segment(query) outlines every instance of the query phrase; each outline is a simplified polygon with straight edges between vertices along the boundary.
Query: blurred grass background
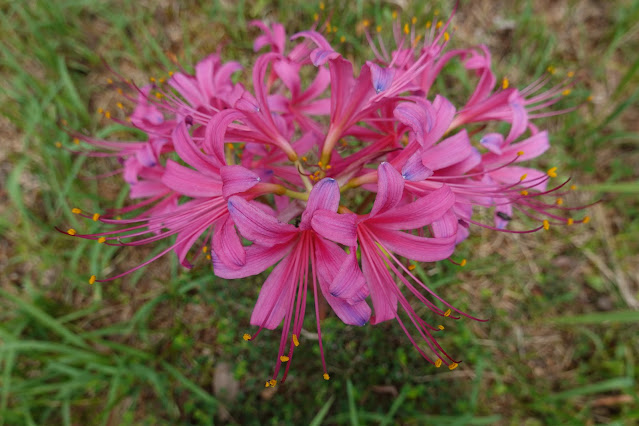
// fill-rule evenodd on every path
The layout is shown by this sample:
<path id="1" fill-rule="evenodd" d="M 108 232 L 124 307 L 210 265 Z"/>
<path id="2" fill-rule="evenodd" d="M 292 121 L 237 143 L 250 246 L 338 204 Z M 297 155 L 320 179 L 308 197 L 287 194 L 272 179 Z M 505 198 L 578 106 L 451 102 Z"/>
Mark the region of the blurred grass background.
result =
<path id="1" fill-rule="evenodd" d="M 305 336 L 286 384 L 266 390 L 263 383 L 270 375 L 280 332 L 266 332 L 252 345 L 242 340 L 262 278 L 228 282 L 215 278 L 205 263 L 187 272 L 169 257 L 114 283 L 88 286 L 88 276 L 115 275 L 161 249 L 120 250 L 56 234 L 54 225 L 96 232 L 97 224 L 72 217 L 71 206 L 98 212 L 126 202 L 118 177 L 96 181 L 90 177 L 111 169 L 112 163 L 73 155 L 55 146 L 75 147 L 63 127 L 102 137 L 122 136 L 121 129 L 95 112 L 100 108 L 115 111 L 119 96 L 105 81 L 111 75 L 104 62 L 139 84 L 176 68 L 169 58 L 173 53 L 186 69 L 222 46 L 224 60 L 238 60 L 250 70 L 254 31 L 246 23 L 254 18 L 283 22 L 289 34 L 310 27 L 316 14 L 338 29 L 328 36 L 349 57 L 361 63 L 371 54 L 361 30 L 364 18 L 389 30 L 393 10 L 406 20 L 415 16 L 422 25 L 436 14 L 449 16 L 452 1 L 320 2 L 215 1 L 207 2 L 85 0 L 10 2 L 0 0 L 0 183 L 0 425 L 241 424 L 636 424 L 639 420 L 637 372 L 639 365 L 639 247 L 639 109 L 639 0 L 462 1 L 454 22 L 453 47 L 485 43 L 492 49 L 498 79 L 505 76 L 521 89 L 552 65 L 560 76 L 574 70 L 578 82 L 563 105 L 582 105 L 574 112 L 538 122 L 551 130 L 553 147 L 539 165 L 559 166 L 561 177 L 572 176 L 581 188 L 573 202 L 605 201 L 590 209 L 591 223 L 522 237 L 477 231 L 458 251 L 470 261 L 463 271 L 449 263 L 425 264 L 417 271 L 439 292 L 460 307 L 492 321 L 481 324 L 463 320 L 448 324 L 442 344 L 464 361 L 455 372 L 437 370 L 424 363 L 394 322 L 366 328 L 345 327 L 330 315 L 322 324 L 331 381 L 324 382 L 312 331 Z M 452 66 L 439 88 L 458 95 L 456 81 L 466 81 L 459 67 Z"/>

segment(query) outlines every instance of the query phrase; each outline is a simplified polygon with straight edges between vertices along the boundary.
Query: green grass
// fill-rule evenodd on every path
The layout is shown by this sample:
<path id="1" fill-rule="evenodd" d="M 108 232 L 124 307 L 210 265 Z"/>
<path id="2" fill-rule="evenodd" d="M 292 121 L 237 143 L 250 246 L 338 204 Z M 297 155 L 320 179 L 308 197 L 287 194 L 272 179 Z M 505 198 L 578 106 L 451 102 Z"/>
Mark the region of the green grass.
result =
<path id="1" fill-rule="evenodd" d="M 246 29 L 250 19 L 280 20 L 290 33 L 308 28 L 316 12 L 339 28 L 332 41 L 344 36 L 343 52 L 361 64 L 369 53 L 360 27 L 364 17 L 389 29 L 393 3 L 356 1 L 346 7 L 328 1 L 323 12 L 315 2 L 242 1 L 232 9 L 229 2 L 147 3 L 88 0 L 27 2 L 0 2 L 1 133 L 0 192 L 0 424 L 289 424 L 566 424 L 631 423 L 639 421 L 637 370 L 639 359 L 637 312 L 631 302 L 638 297 L 639 177 L 638 123 L 639 69 L 638 0 L 616 0 L 601 10 L 583 1 L 494 3 L 490 1 L 461 2 L 453 39 L 459 46 L 484 42 L 493 50 L 497 73 L 521 88 L 553 64 L 561 74 L 576 70 L 578 84 L 562 105 L 576 105 L 592 93 L 593 101 L 568 114 L 539 121 L 551 129 L 553 147 L 540 166 L 559 166 L 563 176 L 571 175 L 585 191 L 575 194 L 575 201 L 605 200 L 590 210 L 592 224 L 519 238 L 480 232 L 461 246 L 458 256 L 470 259 L 464 271 L 449 264 L 425 265 L 417 271 L 447 298 L 491 322 L 459 321 L 448 325 L 442 344 L 465 361 L 453 372 L 432 369 L 418 356 L 395 323 L 363 328 L 346 327 L 330 315 L 321 326 L 332 380 L 324 382 L 316 342 L 304 337 L 288 382 L 272 390 L 263 387 L 270 374 L 279 332 L 265 332 L 252 344 L 242 341 L 261 279 L 228 282 L 215 278 L 203 263 L 189 273 L 168 257 L 141 271 L 112 283 L 88 286 L 90 274 L 116 274 L 153 253 L 115 249 L 59 235 L 53 226 L 96 231 L 99 225 L 73 217 L 71 206 L 97 212 L 126 202 L 117 178 L 97 181 L 89 177 L 110 170 L 111 162 L 69 154 L 75 146 L 66 129 L 103 136 L 123 134 L 121 129 L 96 114 L 98 107 L 114 109 L 118 96 L 106 82 L 109 72 L 105 63 L 139 83 L 175 68 L 165 52 L 173 52 L 186 69 L 222 45 L 224 59 L 241 61 L 251 72 L 253 30 Z M 401 16 L 425 22 L 436 8 L 446 17 L 452 4 L 440 0 L 429 7 L 414 1 Z M 234 395 L 213 389 L 215 372 L 226 362 L 239 389 Z M 469 82 L 457 66 L 450 67 L 451 81 Z M 437 89 L 460 96 L 443 82 Z"/>

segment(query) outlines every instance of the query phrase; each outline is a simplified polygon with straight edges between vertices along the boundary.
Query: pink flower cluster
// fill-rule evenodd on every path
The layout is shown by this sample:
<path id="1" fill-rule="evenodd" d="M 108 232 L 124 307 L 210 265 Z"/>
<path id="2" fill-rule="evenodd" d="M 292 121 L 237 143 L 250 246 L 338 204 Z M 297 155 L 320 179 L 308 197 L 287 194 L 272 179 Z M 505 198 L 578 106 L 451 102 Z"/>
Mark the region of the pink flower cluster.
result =
<path id="1" fill-rule="evenodd" d="M 538 129 L 531 120 L 559 112 L 544 112 L 568 90 L 568 82 L 544 91 L 549 75 L 518 91 L 505 79 L 498 85 L 486 46 L 449 50 L 448 22 L 432 25 L 423 35 L 397 22 L 394 27 L 395 49 L 390 49 L 367 33 L 375 58 L 358 69 L 315 30 L 305 31 L 288 38 L 281 24 L 252 23 L 261 31 L 254 44 L 255 52 L 267 48 L 253 63 L 251 90 L 231 78 L 242 68 L 237 62 L 223 62 L 218 54 L 210 55 L 195 66 L 195 73 L 179 72 L 140 88 L 122 80 L 137 96 L 124 95 L 135 107 L 127 119 L 109 118 L 146 133 L 146 141 L 102 141 L 79 134 L 75 137 L 100 150 L 92 155 L 119 157 L 122 175 L 136 204 L 119 211 L 101 215 L 74 209 L 76 214 L 117 227 L 97 234 L 81 234 L 71 228 L 66 233 L 109 245 L 138 246 L 174 237 L 172 245 L 134 269 L 101 280 L 92 275 L 90 283 L 110 281 L 138 269 L 173 250 L 183 265 L 190 268 L 199 254 L 208 257 L 218 277 L 234 279 L 252 276 L 274 267 L 263 284 L 250 321 L 257 331 L 243 339 L 254 340 L 263 328 L 283 328 L 273 376 L 265 386 L 275 386 L 282 368 L 284 381 L 302 332 L 308 294 L 312 292 L 324 378 L 329 379 L 322 346 L 319 309 L 324 300 L 344 323 L 359 326 L 395 319 L 419 353 L 430 363 L 454 369 L 458 364 L 438 343 L 435 336 L 445 328 L 418 316 L 408 299 L 413 298 L 430 308 L 433 318 L 474 318 L 440 297 L 413 273 L 415 262 L 433 262 L 449 258 L 475 225 L 504 232 L 529 233 L 558 224 L 585 222 L 571 219 L 560 198 L 566 182 L 549 189 L 548 181 L 557 174 L 555 167 L 545 172 L 519 165 L 549 149 L 548 132 Z M 458 60 L 476 81 L 475 89 L 460 106 L 431 91 L 445 64 Z M 527 216 L 537 224 L 526 230 L 507 229 L 515 213 Z M 472 217 L 476 207 L 494 209 L 493 225 Z"/>

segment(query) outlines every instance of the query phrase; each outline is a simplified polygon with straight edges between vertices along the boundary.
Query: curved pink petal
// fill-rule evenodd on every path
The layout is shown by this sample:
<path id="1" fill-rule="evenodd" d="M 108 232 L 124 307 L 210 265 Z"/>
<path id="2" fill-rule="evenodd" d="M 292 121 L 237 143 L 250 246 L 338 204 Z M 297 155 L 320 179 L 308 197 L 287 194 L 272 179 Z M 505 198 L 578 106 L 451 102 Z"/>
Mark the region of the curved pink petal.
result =
<path id="1" fill-rule="evenodd" d="M 375 235 L 386 249 L 390 251 L 406 258 L 418 261 L 433 262 L 448 258 L 454 252 L 455 246 L 455 235 L 447 237 L 433 238 L 420 237 L 400 231 L 388 230 L 382 227 L 374 226 L 373 229 Z"/>
<path id="2" fill-rule="evenodd" d="M 376 92 L 379 93 L 386 90 L 392 83 L 395 73 L 395 69 L 390 67 L 386 68 L 383 68 L 376 64 L 368 60 L 366 63 L 370 69 L 371 73 L 371 81 Z"/>
<path id="3" fill-rule="evenodd" d="M 424 136 L 431 131 L 435 117 L 435 112 L 430 103 L 425 101 L 417 103 L 403 102 L 397 105 L 393 112 L 394 117 L 412 129 L 418 142 L 422 145 L 424 144 Z"/>
<path id="4" fill-rule="evenodd" d="M 291 249 L 291 244 L 287 243 L 276 245 L 269 247 L 254 245 L 245 248 L 246 258 L 245 265 L 240 268 L 230 267 L 219 258 L 215 252 L 212 253 L 212 259 L 215 275 L 221 278 L 230 279 L 244 278 L 250 276 L 256 275 L 264 271 L 285 256 Z"/>
<path id="5" fill-rule="evenodd" d="M 372 217 L 381 212 L 384 212 L 396 206 L 403 196 L 404 180 L 398 171 L 388 162 L 382 162 L 378 168 L 378 190 L 374 204 L 369 216 Z"/>
<path id="6" fill-rule="evenodd" d="M 240 238 L 238 236 L 231 218 L 227 215 L 225 218 L 218 222 L 212 240 L 213 249 L 221 262 L 234 269 L 242 267 L 246 264 L 246 253 Z"/>
<path id="7" fill-rule="evenodd" d="M 239 165 L 235 165 L 231 166 L 225 166 L 220 169 L 220 171 L 222 182 L 222 192 L 225 199 L 235 194 L 247 191 L 261 181 L 261 178 L 255 173 Z"/>
<path id="8" fill-rule="evenodd" d="M 220 166 L 226 164 L 226 161 L 224 151 L 224 140 L 227 129 L 232 122 L 240 119 L 245 116 L 242 112 L 232 109 L 228 109 L 219 112 L 210 120 L 206 127 L 204 139 L 204 145 L 208 151 L 214 154 Z"/>
<path id="9" fill-rule="evenodd" d="M 365 279 L 358 264 L 356 252 L 356 247 L 351 247 L 351 253 L 347 255 L 346 259 L 342 264 L 337 274 L 331 283 L 329 289 L 330 295 L 353 302 L 364 300 L 369 294 Z"/>
<path id="10" fill-rule="evenodd" d="M 436 171 L 460 162 L 472 154 L 472 147 L 465 129 L 444 140 L 438 144 L 422 151 L 422 161 L 424 166 Z"/>
<path id="11" fill-rule="evenodd" d="M 408 159 L 402 168 L 402 177 L 406 180 L 417 182 L 422 181 L 432 176 L 434 172 L 429 168 L 423 165 L 421 152 L 417 152 Z"/>
<path id="12" fill-rule="evenodd" d="M 452 190 L 445 185 L 440 188 L 427 195 L 426 195 L 411 203 L 399 206 L 391 210 L 387 211 L 367 220 L 366 222 L 377 225 L 382 225 L 385 229 L 392 230 L 409 230 L 423 227 L 442 217 L 455 203 L 455 196 Z"/>
<path id="13" fill-rule="evenodd" d="M 329 240 L 348 246 L 354 246 L 356 243 L 356 222 L 357 216 L 353 214 L 341 214 L 328 210 L 318 210 L 313 215 L 311 221 L 311 226 L 316 233 Z"/>
<path id="14" fill-rule="evenodd" d="M 195 145 L 188 132 L 186 123 L 190 117 L 178 123 L 173 133 L 173 143 L 176 152 L 181 159 L 202 173 L 208 175 L 219 175 L 219 168 L 225 163 L 217 161 L 217 158 L 205 154 Z"/>
<path id="15" fill-rule="evenodd" d="M 319 210 L 328 210 L 334 212 L 336 212 L 339 206 L 340 195 L 338 182 L 331 178 L 324 178 L 313 187 L 309 196 L 306 207 L 302 215 L 300 225 L 300 229 L 305 230 L 310 229 L 311 225 L 311 220 L 315 212 Z"/>
<path id="16" fill-rule="evenodd" d="M 286 314 L 288 306 L 293 300 L 290 293 L 289 287 L 294 284 L 293 276 L 295 275 L 293 261 L 295 256 L 288 256 L 281 261 L 273 270 L 262 286 L 256 303 L 251 316 L 250 324 L 263 327 L 269 329 L 274 329 L 279 325 Z"/>
<path id="17" fill-rule="evenodd" d="M 167 160 L 165 172 L 162 177 L 162 183 L 167 187 L 183 195 L 191 197 L 213 197 L 222 195 L 222 184 L 218 178 L 205 175 L 196 170 L 185 167 L 171 160 Z"/>
<path id="18" fill-rule="evenodd" d="M 228 203 L 228 209 L 241 235 L 249 240 L 261 245 L 271 246 L 284 243 L 290 240 L 297 235 L 298 231 L 293 225 L 283 223 L 277 220 L 275 217 L 268 214 L 254 204 L 238 196 L 234 195 L 229 198 Z"/>

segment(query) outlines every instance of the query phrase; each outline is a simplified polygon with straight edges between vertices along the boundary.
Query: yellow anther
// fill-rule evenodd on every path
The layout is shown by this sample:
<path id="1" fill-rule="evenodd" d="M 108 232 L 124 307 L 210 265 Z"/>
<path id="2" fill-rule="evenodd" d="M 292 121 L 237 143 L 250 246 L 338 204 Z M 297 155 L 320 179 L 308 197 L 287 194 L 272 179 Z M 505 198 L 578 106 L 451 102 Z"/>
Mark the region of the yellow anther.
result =
<path id="1" fill-rule="evenodd" d="M 93 222 L 94 221 L 98 221 L 100 217 L 100 214 L 98 213 L 94 213 L 92 217 Z"/>
<path id="2" fill-rule="evenodd" d="M 392 11 L 392 17 L 393 19 L 397 19 L 398 13 L 397 15 L 397 11 Z"/>
<path id="3" fill-rule="evenodd" d="M 243 334 L 243 339 L 246 341 L 250 341 L 251 339 L 251 335 L 247 333 Z"/>
<path id="4" fill-rule="evenodd" d="M 563 204 L 563 199 L 561 198 L 557 198 L 556 200 L 556 204 L 559 206 Z"/>
<path id="5" fill-rule="evenodd" d="M 320 2 L 319 5 L 320 10 L 324 10 L 325 9 L 325 5 L 324 2 Z"/>
<path id="6" fill-rule="evenodd" d="M 71 228 L 67 230 L 67 234 L 73 236 L 77 234 L 75 233 L 77 233 L 75 229 Z"/>
<path id="7" fill-rule="evenodd" d="M 159 92 L 157 92 L 156 91 L 155 96 L 157 99 L 161 99 L 163 96 L 163 94 Z"/>
<path id="8" fill-rule="evenodd" d="M 104 114 L 107 119 L 110 119 L 111 117 L 111 113 L 108 111 L 106 111 L 105 114 Z"/>
<path id="9" fill-rule="evenodd" d="M 323 166 L 323 165 L 322 161 L 318 161 L 318 165 L 321 169 Z"/>
<path id="10" fill-rule="evenodd" d="M 415 39 L 413 43 L 413 47 L 417 45 L 421 40 L 422 36 L 423 35 L 419 34 L 415 37 Z"/>
<path id="11" fill-rule="evenodd" d="M 543 227 L 545 230 L 549 230 L 550 228 L 550 224 L 548 220 L 544 220 L 543 223 Z"/>
<path id="12" fill-rule="evenodd" d="M 429 29 L 431 28 L 432 24 L 432 22 L 431 21 L 427 21 L 426 24 L 426 28 Z"/>
<path id="13" fill-rule="evenodd" d="M 440 22 L 437 22 L 436 27 L 438 29 L 442 27 L 443 26 L 443 22 L 442 21 L 438 21 Z"/>
<path id="14" fill-rule="evenodd" d="M 70 211 L 74 214 L 80 214 L 82 212 L 81 209 L 77 208 L 74 208 Z"/>
<path id="15" fill-rule="evenodd" d="M 297 335 L 293 334 L 292 337 L 293 342 L 296 347 L 300 345 Z"/>
<path id="16" fill-rule="evenodd" d="M 98 108 L 97 112 L 100 114 L 103 114 L 104 111 L 103 108 Z"/>
<path id="17" fill-rule="evenodd" d="M 440 13 L 439 9 L 435 9 L 433 13 L 435 15 L 433 16 L 438 16 Z"/>
<path id="18" fill-rule="evenodd" d="M 550 74 L 554 74 L 555 72 L 555 67 L 551 65 L 550 64 L 547 68 L 547 70 Z"/>
<path id="19" fill-rule="evenodd" d="M 417 19 L 416 17 L 412 17 L 411 20 L 411 22 L 413 25 L 417 23 Z"/>
<path id="20" fill-rule="evenodd" d="M 112 84 L 113 82 L 114 81 L 110 78 L 107 78 L 107 82 L 108 84 Z"/>
<path id="21" fill-rule="evenodd" d="M 567 225 L 569 226 L 574 224 L 574 219 L 572 218 L 568 218 L 567 221 Z"/>
<path id="22" fill-rule="evenodd" d="M 446 328 L 442 325 L 438 325 L 438 327 L 440 330 L 444 330 Z"/>
<path id="23" fill-rule="evenodd" d="M 416 265 L 415 264 L 411 264 L 408 266 L 408 270 L 411 271 L 413 271 L 416 267 Z"/>
<path id="24" fill-rule="evenodd" d="M 207 253 L 208 249 L 208 248 L 206 245 L 202 247 L 202 251 L 203 253 Z"/>
<path id="25" fill-rule="evenodd" d="M 173 71 L 169 71 L 168 73 L 169 77 L 171 77 L 175 74 L 174 73 Z"/>
<path id="26" fill-rule="evenodd" d="M 445 317 L 449 317 L 450 316 L 452 312 L 451 309 L 447 309 L 444 314 Z"/>
<path id="27" fill-rule="evenodd" d="M 313 17 L 314 21 L 318 21 L 319 20 L 319 16 L 318 13 L 314 13 Z"/>
<path id="28" fill-rule="evenodd" d="M 523 174 L 520 178 L 520 181 L 524 181 L 527 177 L 527 174 Z"/>
<path id="29" fill-rule="evenodd" d="M 570 186 L 570 190 L 575 190 L 577 189 L 577 185 L 573 184 Z"/>
<path id="30" fill-rule="evenodd" d="M 275 387 L 277 383 L 277 380 L 273 379 L 272 378 L 269 382 L 269 383 L 271 387 Z"/>
<path id="31" fill-rule="evenodd" d="M 154 77 L 150 77 L 149 79 L 151 83 L 152 81 L 152 83 L 156 82 L 156 79 Z"/>
<path id="32" fill-rule="evenodd" d="M 314 179 L 316 178 L 312 175 L 309 175 L 309 179 L 312 181 L 316 180 Z"/>
<path id="33" fill-rule="evenodd" d="M 157 81 L 160 83 L 164 83 L 165 81 L 165 79 L 163 78 L 161 78 Z"/>
<path id="34" fill-rule="evenodd" d="M 74 138 L 73 141 L 73 143 L 77 145 L 78 143 L 79 145 L 80 141 L 78 138 Z"/>
<path id="35" fill-rule="evenodd" d="M 118 94 L 122 95 L 123 93 L 122 89 L 121 88 L 117 88 L 116 90 Z"/>
<path id="36" fill-rule="evenodd" d="M 280 358 L 281 363 L 282 362 L 286 362 L 289 361 L 289 357 L 284 355 L 283 354 Z"/>
<path id="37" fill-rule="evenodd" d="M 442 360 L 441 359 L 437 359 L 435 362 L 435 364 L 436 368 L 440 368 L 442 364 Z"/>
<path id="38" fill-rule="evenodd" d="M 226 144 L 228 149 L 232 150 L 234 149 L 234 145 L 232 143 L 228 143 Z"/>
<path id="39" fill-rule="evenodd" d="M 458 363 L 454 362 L 452 363 L 448 366 L 449 370 L 451 370 L 451 371 L 458 367 Z"/>
<path id="40" fill-rule="evenodd" d="M 503 89 L 507 89 L 509 86 L 509 82 L 508 78 L 504 77 L 502 81 L 502 87 Z"/>
<path id="41" fill-rule="evenodd" d="M 328 373 L 324 373 L 323 376 L 324 380 L 328 380 L 327 381 L 331 378 L 330 377 Z"/>
<path id="42" fill-rule="evenodd" d="M 325 169 L 329 170 L 330 169 L 333 167 L 329 164 L 327 165 L 326 165 Z"/>
<path id="43" fill-rule="evenodd" d="M 467 261 L 468 260 L 464 259 L 460 262 L 460 266 L 462 267 L 466 266 L 467 262 Z"/>
<path id="44" fill-rule="evenodd" d="M 95 283 L 96 279 L 96 276 L 95 275 L 91 275 L 91 276 L 89 280 L 89 284 L 91 284 L 91 285 Z"/>
<path id="45" fill-rule="evenodd" d="M 523 196 L 527 196 L 529 194 L 527 190 L 523 190 L 519 192 L 521 193 L 520 194 Z"/>
<path id="46" fill-rule="evenodd" d="M 62 147 L 62 143 L 58 141 L 57 142 L 56 140 L 55 145 L 57 148 L 61 148 Z"/>
<path id="47" fill-rule="evenodd" d="M 212 259 L 211 255 L 207 254 L 206 257 L 207 260 L 211 260 Z"/>
<path id="48" fill-rule="evenodd" d="M 331 27 L 330 22 L 327 22 L 326 25 L 326 32 L 329 33 L 331 32 Z"/>
<path id="49" fill-rule="evenodd" d="M 124 107 L 122 103 L 121 102 L 117 102 L 117 104 L 116 104 L 119 109 L 123 109 Z"/>
<path id="50" fill-rule="evenodd" d="M 410 33 L 410 29 L 408 23 L 405 24 L 403 29 L 405 34 L 409 34 Z"/>
<path id="51" fill-rule="evenodd" d="M 521 150 L 517 152 L 518 157 L 519 156 L 523 156 L 524 155 L 524 151 Z"/>
<path id="52" fill-rule="evenodd" d="M 566 89 L 562 91 L 562 95 L 565 96 L 569 95 L 571 93 L 571 89 Z"/>
<path id="53" fill-rule="evenodd" d="M 269 381 L 267 381 L 266 380 L 265 385 L 266 388 L 270 387 L 270 385 Z"/>
<path id="54" fill-rule="evenodd" d="M 302 159 L 301 160 L 305 162 L 309 161 L 306 159 L 308 158 L 304 156 L 300 158 Z"/>
<path id="55" fill-rule="evenodd" d="M 552 167 L 547 171 L 547 175 L 550 177 L 554 178 L 557 177 L 557 172 L 556 174 L 557 168 L 558 167 Z"/>
<path id="56" fill-rule="evenodd" d="M 122 218 L 119 214 L 117 217 L 116 215 L 116 220 L 121 220 Z"/>
<path id="57" fill-rule="evenodd" d="M 593 97 L 594 96 L 590 95 L 585 99 L 589 102 L 592 102 L 593 101 Z"/>
<path id="58" fill-rule="evenodd" d="M 368 28 L 370 25 L 370 21 L 368 19 L 364 19 L 362 23 L 364 27 Z"/>
<path id="59" fill-rule="evenodd" d="M 570 71 L 567 73 L 567 77 L 571 78 L 574 77 L 575 73 L 574 71 Z"/>
<path id="60" fill-rule="evenodd" d="M 582 222 L 582 223 L 586 224 L 589 223 L 590 219 L 590 216 L 585 216 Z"/>
<path id="61" fill-rule="evenodd" d="M 450 40 L 450 36 L 448 32 L 444 32 L 444 36 L 443 34 L 445 41 L 449 41 Z"/>
<path id="62" fill-rule="evenodd" d="M 379 33 L 381 33 L 382 29 L 381 25 L 378 25 L 376 28 L 376 32 Z"/>
<path id="63" fill-rule="evenodd" d="M 101 237 L 96 241 L 101 244 L 105 242 L 106 240 L 106 238 L 105 237 Z"/>
<path id="64" fill-rule="evenodd" d="M 346 41 L 346 37 L 342 35 L 340 38 L 340 42 L 343 43 Z"/>

